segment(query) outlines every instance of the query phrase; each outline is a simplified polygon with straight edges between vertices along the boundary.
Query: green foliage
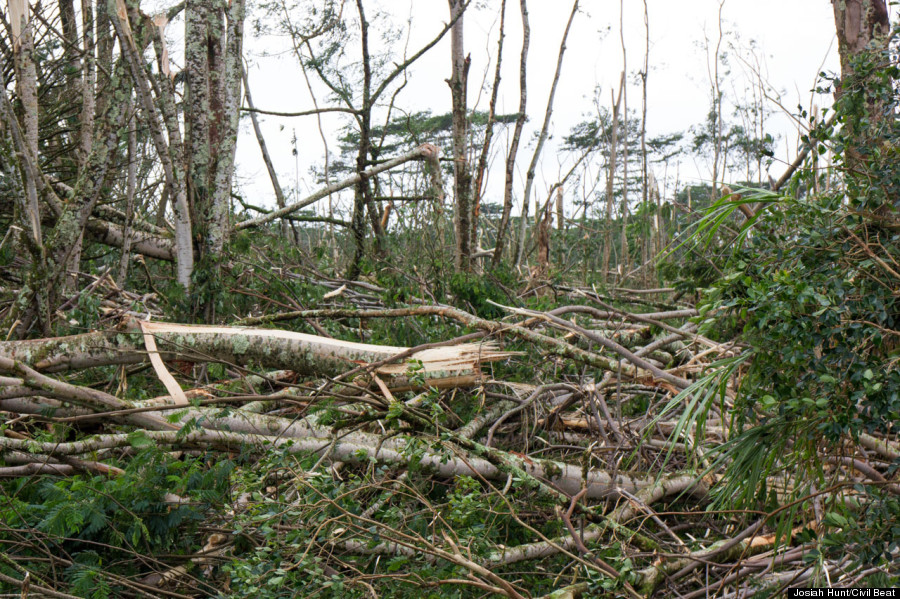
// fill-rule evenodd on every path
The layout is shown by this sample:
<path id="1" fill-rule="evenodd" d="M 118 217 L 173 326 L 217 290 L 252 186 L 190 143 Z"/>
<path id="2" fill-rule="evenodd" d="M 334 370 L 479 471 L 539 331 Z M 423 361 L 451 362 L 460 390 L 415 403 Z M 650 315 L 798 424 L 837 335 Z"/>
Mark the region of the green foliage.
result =
<path id="1" fill-rule="evenodd" d="M 900 502 L 896 495 L 892 495 L 879 488 L 856 485 L 854 490 L 862 496 L 869 496 L 875 500 L 864 504 L 854 499 L 849 501 L 847 505 L 837 505 L 832 512 L 826 514 L 824 520 L 828 528 L 823 544 L 826 550 L 835 553 L 846 552 L 855 556 L 859 563 L 867 565 L 892 562 L 900 543 Z"/>
<path id="2" fill-rule="evenodd" d="M 169 456 L 135 438 L 138 453 L 130 459 L 123 474 L 114 477 L 81 475 L 66 478 L 38 477 L 3 482 L 0 491 L 5 500 L 0 503 L 0 520 L 6 525 L 0 535 L 0 543 L 14 542 L 28 548 L 22 554 L 51 549 L 70 558 L 73 564 L 66 570 L 74 592 L 86 597 L 104 597 L 117 595 L 108 576 L 110 563 L 116 563 L 115 572 L 124 576 L 141 572 L 141 561 L 134 559 L 135 555 L 189 553 L 198 549 L 203 542 L 198 527 L 209 509 L 223 502 L 234 463 L 223 459 L 209 468 L 202 459 L 171 460 Z M 171 504 L 165 499 L 169 492 L 189 500 L 190 504 Z"/>
<path id="3" fill-rule="evenodd" d="M 235 492 L 248 494 L 247 508 L 236 512 L 232 525 L 235 535 L 235 557 L 221 567 L 229 582 L 218 596 L 276 598 L 296 596 L 298 590 L 316 589 L 318 596 L 332 598 L 372 596 L 354 574 L 362 571 L 379 577 L 378 593 L 392 597 L 422 597 L 417 580 L 462 579 L 467 570 L 442 559 L 431 559 L 424 550 L 383 555 L 374 550 L 370 556 L 358 551 L 344 553 L 343 542 L 359 543 L 373 550 L 383 542 L 393 543 L 402 529 L 404 543 L 427 547 L 430 541 L 443 546 L 442 535 L 447 534 L 474 560 L 484 559 L 499 543 L 515 544 L 530 534 L 511 518 L 502 498 L 495 493 L 487 493 L 482 483 L 464 475 L 447 484 L 435 482 L 428 471 L 412 467 L 405 481 L 390 488 L 372 483 L 396 476 L 386 468 L 366 465 L 345 471 L 341 479 L 325 474 L 302 475 L 318 460 L 316 456 L 307 457 L 271 452 L 252 470 L 242 471 Z M 425 597 L 478 597 L 482 592 L 464 585 L 442 585 L 439 591 Z M 529 582 L 529 589 L 550 591 L 552 582 L 538 578 Z M 533 523 L 548 535 L 559 534 L 558 523 Z M 510 498 L 527 502 L 533 498 L 516 484 Z M 344 568 L 338 571 L 329 555 L 340 555 Z M 380 503 L 368 520 L 362 513 Z M 428 449 L 440 451 L 440 444 L 436 443 Z"/>
<path id="4" fill-rule="evenodd" d="M 733 437 L 722 450 L 728 476 L 719 490 L 721 503 L 733 507 L 773 508 L 776 503 L 773 474 L 791 482 L 795 499 L 832 484 L 822 456 L 839 454 L 844 443 L 865 433 L 891 433 L 900 419 L 900 303 L 896 293 L 900 280 L 894 267 L 900 262 L 900 230 L 890 224 L 900 173 L 896 152 L 890 160 L 879 150 L 897 142 L 897 119 L 873 119 L 873 107 L 893 115 L 899 100 L 891 87 L 895 69 L 872 56 L 859 59 L 856 76 L 869 83 L 863 88 L 847 80 L 836 108 L 842 132 L 818 130 L 811 137 L 810 144 L 831 134 L 840 153 L 838 160 L 855 168 L 847 177 L 847 195 L 837 192 L 802 195 L 796 199 L 758 192 L 773 210 L 744 224 L 725 263 L 726 275 L 714 283 L 702 302 L 701 312 L 715 315 L 705 328 L 736 328 L 749 348 L 745 355 L 751 356 L 734 409 Z M 861 563 L 886 563 L 900 524 L 900 504 L 874 487 L 858 486 L 859 504 L 846 506 L 836 500 L 826 521 L 833 530 L 823 544 L 823 551 L 846 552 L 848 544 L 860 549 L 853 557 Z M 691 236 L 690 241 L 710 243 L 732 207 L 721 201 L 712 205 Z M 782 538 L 788 536 L 794 513 L 808 505 L 803 499 L 776 518 Z M 802 173 L 792 188 L 796 191 L 816 173 Z"/>
<path id="5" fill-rule="evenodd" d="M 810 133 L 813 139 L 831 139 L 838 160 L 844 165 L 850 203 L 853 208 L 867 212 L 884 214 L 885 209 L 900 210 L 900 122 L 897 118 L 898 96 L 895 84 L 900 75 L 900 69 L 887 43 L 880 50 L 858 53 L 852 60 L 852 73 L 843 79 L 822 73 L 824 79 L 831 82 L 831 87 L 820 91 L 833 92 L 839 88 L 834 107 L 836 122 L 842 126 L 831 130 L 821 126 Z M 893 39 L 898 35 L 895 28 Z"/>
<path id="6" fill-rule="evenodd" d="M 489 302 L 503 303 L 509 299 L 501 288 L 486 278 L 465 273 L 455 273 L 449 280 L 449 291 L 459 305 L 466 307 L 482 318 L 489 319 L 499 318 L 503 315 L 502 310 Z"/>
<path id="7" fill-rule="evenodd" d="M 900 415 L 900 370 L 892 366 L 900 356 L 894 333 L 900 325 L 900 305 L 890 285 L 890 274 L 857 247 L 854 238 L 867 237 L 869 241 L 896 248 L 900 237 L 894 233 L 873 230 L 848 218 L 840 220 L 825 206 L 808 203 L 788 212 L 798 226 L 789 233 L 762 230 L 750 248 L 739 253 L 735 265 L 740 268 L 718 283 L 708 300 L 741 322 L 745 339 L 759 350 L 746 382 L 756 399 L 769 395 L 777 399 L 777 414 L 791 421 L 815 422 L 819 433 L 834 441 L 846 434 L 888 429 Z"/>

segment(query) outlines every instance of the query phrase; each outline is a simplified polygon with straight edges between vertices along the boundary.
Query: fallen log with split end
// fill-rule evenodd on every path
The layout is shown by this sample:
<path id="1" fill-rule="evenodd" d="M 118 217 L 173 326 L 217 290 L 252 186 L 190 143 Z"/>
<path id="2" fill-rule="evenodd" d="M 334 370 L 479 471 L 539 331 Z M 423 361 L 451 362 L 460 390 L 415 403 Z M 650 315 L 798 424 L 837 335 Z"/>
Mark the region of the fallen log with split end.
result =
<path id="1" fill-rule="evenodd" d="M 495 345 L 487 343 L 466 343 L 429 348 L 411 352 L 410 348 L 356 343 L 284 330 L 218 326 L 201 326 L 165 323 L 139 323 L 131 320 L 118 330 L 102 331 L 57 338 L 0 342 L 0 356 L 20 362 L 41 372 L 57 372 L 102 366 L 146 362 L 155 352 L 163 360 L 179 360 L 199 362 L 220 362 L 241 366 L 291 370 L 303 375 L 323 377 L 336 377 L 362 366 L 374 365 L 371 370 L 393 389 L 401 390 L 423 386 L 415 380 L 420 374 L 426 385 L 440 388 L 471 385 L 481 381 L 481 364 L 506 359 L 511 353 L 498 350 Z M 145 339 L 149 335 L 156 347 L 145 347 Z"/>

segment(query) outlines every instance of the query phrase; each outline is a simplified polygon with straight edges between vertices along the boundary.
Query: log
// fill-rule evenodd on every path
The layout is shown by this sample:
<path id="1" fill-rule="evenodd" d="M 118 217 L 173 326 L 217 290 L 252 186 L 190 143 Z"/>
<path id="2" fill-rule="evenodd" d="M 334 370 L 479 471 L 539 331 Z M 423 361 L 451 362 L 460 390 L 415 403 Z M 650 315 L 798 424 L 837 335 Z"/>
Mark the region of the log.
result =
<path id="1" fill-rule="evenodd" d="M 427 385 L 439 388 L 470 385 L 480 382 L 482 363 L 506 359 L 512 353 L 500 351 L 490 343 L 466 343 L 417 351 L 395 363 L 389 363 L 392 358 L 409 352 L 409 348 L 349 342 L 285 330 L 161 323 L 139 323 L 130 319 L 119 330 L 101 331 L 58 338 L 0 342 L 0 357 L 18 361 L 41 372 L 57 372 L 102 366 L 146 362 L 149 355 L 139 331 L 152 334 L 163 360 L 174 360 L 223 362 L 240 366 L 254 365 L 269 369 L 291 370 L 304 375 L 334 377 L 360 366 L 379 363 L 373 371 L 393 388 L 401 390 L 420 386 L 406 376 L 419 361 Z"/>

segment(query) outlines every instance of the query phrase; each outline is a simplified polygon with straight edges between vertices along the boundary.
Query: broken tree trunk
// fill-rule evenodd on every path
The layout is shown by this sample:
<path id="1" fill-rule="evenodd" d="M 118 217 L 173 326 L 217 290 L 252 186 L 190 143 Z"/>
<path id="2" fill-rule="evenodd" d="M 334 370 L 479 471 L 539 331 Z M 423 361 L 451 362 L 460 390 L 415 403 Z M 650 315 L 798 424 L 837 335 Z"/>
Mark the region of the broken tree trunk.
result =
<path id="1" fill-rule="evenodd" d="M 474 384 L 480 379 L 480 364 L 503 359 L 511 355 L 488 344 L 465 344 L 427 349 L 407 355 L 409 348 L 355 343 L 283 330 L 214 326 L 198 326 L 163 323 L 138 323 L 130 321 L 117 331 L 102 331 L 65 337 L 20 341 L 0 342 L 0 356 L 21 362 L 39 371 L 55 372 L 107 365 L 144 362 L 156 348 L 145 348 L 140 331 L 151 334 L 162 358 L 192 361 L 216 361 L 242 366 L 251 364 L 265 368 L 292 370 L 305 375 L 334 377 L 360 366 L 375 364 L 374 372 L 392 387 L 401 389 L 418 386 L 405 375 L 421 361 L 421 373 L 427 385 L 441 388 Z"/>
<path id="2" fill-rule="evenodd" d="M 327 186 L 312 194 L 304 199 L 256 218 L 236 223 L 234 228 L 239 230 L 260 226 L 296 212 L 338 191 L 356 184 L 377 174 L 414 160 L 423 160 L 430 163 L 435 167 L 433 175 L 439 177 L 440 171 L 438 162 L 439 151 L 436 146 L 429 144 L 423 144 L 412 151 L 353 175 L 342 181 Z M 439 189 L 439 185 L 434 186 Z"/>

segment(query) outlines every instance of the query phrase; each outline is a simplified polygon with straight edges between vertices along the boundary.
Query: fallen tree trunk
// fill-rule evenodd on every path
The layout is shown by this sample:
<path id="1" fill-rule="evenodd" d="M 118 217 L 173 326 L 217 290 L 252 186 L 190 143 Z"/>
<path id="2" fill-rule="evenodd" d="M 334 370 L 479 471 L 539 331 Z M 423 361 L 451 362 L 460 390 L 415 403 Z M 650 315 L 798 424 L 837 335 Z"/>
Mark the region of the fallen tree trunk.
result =
<path id="1" fill-rule="evenodd" d="M 248 450 L 254 448 L 263 453 L 275 448 L 291 453 L 314 453 L 333 461 L 352 463 L 366 463 L 371 459 L 396 466 L 408 466 L 419 447 L 406 438 L 382 439 L 377 435 L 354 433 L 342 437 L 304 426 L 288 427 L 275 426 L 264 434 L 217 429 L 236 422 L 226 418 L 215 423 L 201 422 L 205 429 L 185 433 L 181 431 L 141 430 L 126 434 L 101 435 L 75 442 L 41 442 L 0 437 L 0 450 L 47 456 L 76 456 L 115 448 L 128 447 L 134 443 L 149 440 L 161 446 L 187 447 L 194 446 L 212 447 L 224 450 Z M 545 460 L 534 460 L 503 454 L 511 467 L 520 469 L 529 476 L 551 484 L 569 495 L 585 487 L 589 498 L 599 498 L 618 495 L 623 490 L 634 493 L 654 484 L 653 479 L 623 475 L 611 475 L 602 470 L 590 470 L 585 473 L 580 466 Z M 443 478 L 471 476 L 493 480 L 505 480 L 508 475 L 505 468 L 499 468 L 485 459 L 469 455 L 455 455 L 448 447 L 446 452 L 426 451 L 415 456 L 416 465 Z"/>
<path id="2" fill-rule="evenodd" d="M 422 144 L 412 151 L 353 175 L 341 181 L 322 188 L 306 198 L 256 218 L 236 223 L 233 227 L 238 230 L 256 227 L 263 225 L 296 212 L 336 192 L 356 184 L 377 174 L 414 160 L 425 160 L 434 164 L 434 171 L 439 177 L 440 169 L 438 163 L 438 149 L 430 144 Z"/>
<path id="3" fill-rule="evenodd" d="M 406 375 L 421 362 L 421 374 L 429 386 L 444 387 L 471 385 L 480 379 L 480 364 L 507 358 L 511 353 L 499 351 L 492 345 L 470 343 L 427 349 L 407 355 L 410 348 L 356 343 L 283 330 L 216 326 L 202 326 L 161 323 L 141 323 L 142 332 L 151 334 L 163 359 L 222 362 L 240 366 L 255 365 L 270 369 L 286 369 L 305 375 L 335 377 L 357 367 L 378 363 L 374 371 L 394 388 L 420 387 Z M 125 322 L 121 330 L 102 331 L 57 338 L 0 342 L 0 357 L 20 362 L 40 372 L 57 372 L 103 366 L 145 362 L 156 348 L 145 348 L 137 321 Z M 406 358 L 391 364 L 392 359 L 402 355 Z"/>
<path id="4" fill-rule="evenodd" d="M 622 363 L 595 352 L 586 350 L 554 337 L 533 331 L 524 326 L 530 322 L 510 323 L 487 320 L 453 307 L 426 305 L 416 307 L 375 310 L 357 310 L 329 309 L 293 311 L 261 317 L 244 319 L 241 324 L 254 324 L 302 318 L 336 318 L 340 317 L 363 318 L 379 318 L 433 315 L 453 319 L 467 326 L 477 328 L 492 335 L 509 335 L 538 346 L 555 355 L 575 360 L 609 372 L 616 372 L 631 379 L 646 379 L 651 380 L 657 377 L 659 370 L 655 369 L 657 374 L 630 362 Z M 535 313 L 539 316 L 529 316 L 529 320 L 535 322 L 543 319 L 544 313 Z M 691 382 L 678 378 L 680 388 L 687 387 Z M 645 360 L 638 360 L 639 363 L 646 364 Z"/>

